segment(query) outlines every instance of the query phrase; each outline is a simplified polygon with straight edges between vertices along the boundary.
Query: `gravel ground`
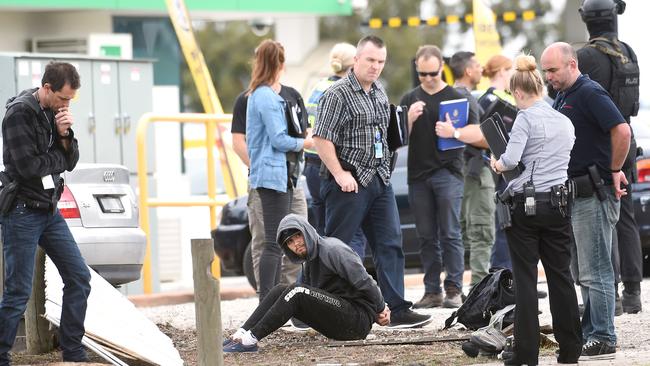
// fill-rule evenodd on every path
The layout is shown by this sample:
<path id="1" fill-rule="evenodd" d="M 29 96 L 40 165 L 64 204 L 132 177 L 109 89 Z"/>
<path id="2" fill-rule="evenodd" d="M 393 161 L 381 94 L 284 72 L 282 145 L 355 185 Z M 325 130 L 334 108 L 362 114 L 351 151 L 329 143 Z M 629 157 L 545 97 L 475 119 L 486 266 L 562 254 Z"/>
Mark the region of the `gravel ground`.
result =
<path id="1" fill-rule="evenodd" d="M 429 365 L 442 364 L 446 365 L 485 364 L 499 364 L 497 359 L 484 357 L 472 359 L 465 356 L 460 347 L 460 342 L 440 342 L 424 345 L 346 347 L 331 348 L 327 346 L 328 340 L 314 332 L 300 333 L 292 332 L 286 327 L 260 342 L 260 352 L 253 354 L 225 355 L 225 364 L 348 364 L 352 363 L 372 365 L 413 364 Z M 589 362 L 590 365 L 650 365 L 650 282 L 647 278 L 642 284 L 643 308 L 647 311 L 636 314 L 624 314 L 616 318 L 616 328 L 619 341 L 616 361 Z M 194 304 L 184 304 L 140 309 L 173 339 L 186 363 L 190 365 L 195 364 L 196 349 L 191 349 L 195 339 L 195 319 Z M 370 339 L 395 339 L 468 335 L 469 332 L 456 329 L 441 331 L 445 320 L 454 310 L 437 308 L 421 311 L 432 315 L 433 320 L 429 325 L 417 330 L 404 331 L 392 330 L 375 324 Z M 221 302 L 221 311 L 224 334 L 229 334 L 242 324 L 258 303 L 257 298 L 248 298 Z M 549 309 L 548 298 L 540 300 L 540 324 L 550 324 L 551 320 Z M 553 349 L 542 349 L 539 364 L 555 364 Z M 417 301 L 423 293 L 423 287 L 411 287 L 405 292 L 408 300 Z M 539 284 L 538 289 L 546 290 L 545 284 Z"/>

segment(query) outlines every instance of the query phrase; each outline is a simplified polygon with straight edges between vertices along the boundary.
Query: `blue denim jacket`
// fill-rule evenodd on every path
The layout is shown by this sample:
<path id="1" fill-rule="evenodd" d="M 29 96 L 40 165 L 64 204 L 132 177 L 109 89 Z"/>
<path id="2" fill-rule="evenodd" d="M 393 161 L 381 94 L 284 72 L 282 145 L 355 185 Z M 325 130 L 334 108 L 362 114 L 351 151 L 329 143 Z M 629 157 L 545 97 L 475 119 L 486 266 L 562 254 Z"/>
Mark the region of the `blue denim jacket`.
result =
<path id="1" fill-rule="evenodd" d="M 249 188 L 267 188 L 286 193 L 288 180 L 286 157 L 285 153 L 291 151 L 300 152 L 303 148 L 303 139 L 288 136 L 285 112 L 285 101 L 268 86 L 260 86 L 248 97 L 246 124 L 246 136 L 247 148 L 250 160 Z"/>

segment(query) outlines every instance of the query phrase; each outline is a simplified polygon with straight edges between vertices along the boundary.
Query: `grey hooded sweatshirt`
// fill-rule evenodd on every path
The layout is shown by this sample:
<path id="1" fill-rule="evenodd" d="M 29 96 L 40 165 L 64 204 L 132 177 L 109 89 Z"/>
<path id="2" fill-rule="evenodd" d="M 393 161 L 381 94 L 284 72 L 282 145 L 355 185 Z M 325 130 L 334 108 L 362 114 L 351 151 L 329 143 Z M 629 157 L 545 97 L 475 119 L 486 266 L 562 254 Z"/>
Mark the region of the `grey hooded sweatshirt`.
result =
<path id="1" fill-rule="evenodd" d="M 374 322 L 377 314 L 384 310 L 385 304 L 383 297 L 377 284 L 365 269 L 359 256 L 347 245 L 337 238 L 319 236 L 316 230 L 301 215 L 289 214 L 281 220 L 278 228 L 277 241 L 289 259 L 295 263 L 303 263 L 302 283 L 329 292 L 365 309 L 371 321 Z M 301 258 L 289 249 L 284 241 L 296 228 L 304 235 L 307 252 L 306 258 Z"/>

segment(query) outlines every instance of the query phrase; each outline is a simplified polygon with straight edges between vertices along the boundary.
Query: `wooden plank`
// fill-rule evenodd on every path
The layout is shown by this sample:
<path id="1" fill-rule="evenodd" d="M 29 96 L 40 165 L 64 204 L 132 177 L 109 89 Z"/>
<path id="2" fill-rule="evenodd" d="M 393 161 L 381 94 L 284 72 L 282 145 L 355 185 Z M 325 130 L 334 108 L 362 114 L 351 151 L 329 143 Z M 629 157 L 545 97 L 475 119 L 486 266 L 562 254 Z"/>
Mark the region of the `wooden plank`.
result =
<path id="1" fill-rule="evenodd" d="M 470 336 L 466 335 L 467 336 L 449 336 L 445 337 L 433 336 L 426 336 L 395 339 L 373 340 L 345 341 L 331 341 L 326 345 L 329 347 L 338 347 L 361 346 L 388 345 L 420 344 L 427 344 L 439 342 L 457 342 L 469 340 Z"/>
<path id="2" fill-rule="evenodd" d="M 141 360 L 151 364 L 170 366 L 181 366 L 183 362 L 171 339 L 164 334 L 123 295 L 91 269 L 91 289 L 85 321 L 86 338 L 92 338 L 108 344 L 135 359 Z M 63 283 L 51 260 L 47 259 L 46 264 L 46 318 L 56 325 L 60 322 Z"/>
<path id="3" fill-rule="evenodd" d="M 198 364 L 201 366 L 210 366 L 223 365 L 223 355 L 222 348 L 218 346 L 222 344 L 221 314 L 220 311 L 220 290 L 219 281 L 214 278 L 211 273 L 211 265 L 215 256 L 212 239 L 191 239 L 191 245 L 195 301 L 196 325 L 198 337 Z"/>
<path id="4" fill-rule="evenodd" d="M 41 316 L 45 313 L 45 283 L 44 279 L 45 267 L 45 253 L 42 248 L 38 247 L 35 259 L 35 263 L 32 288 L 32 293 L 28 302 L 25 317 L 26 348 L 27 354 L 41 354 L 49 352 L 54 349 L 53 333 L 49 328 L 49 322 Z"/>

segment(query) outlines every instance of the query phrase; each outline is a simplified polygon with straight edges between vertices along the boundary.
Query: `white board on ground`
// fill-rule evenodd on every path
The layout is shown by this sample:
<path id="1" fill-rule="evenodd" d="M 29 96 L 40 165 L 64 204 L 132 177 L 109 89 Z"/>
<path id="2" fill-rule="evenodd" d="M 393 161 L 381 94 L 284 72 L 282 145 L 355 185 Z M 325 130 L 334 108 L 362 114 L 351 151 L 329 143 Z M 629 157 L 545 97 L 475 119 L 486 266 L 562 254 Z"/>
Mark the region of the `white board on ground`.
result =
<path id="1" fill-rule="evenodd" d="M 164 334 L 127 299 L 100 276 L 91 269 L 91 292 L 89 297 L 85 321 L 85 336 L 119 353 L 154 365 L 169 366 L 180 366 L 184 363 L 169 337 Z M 63 290 L 63 283 L 58 271 L 49 257 L 46 257 L 45 274 L 46 312 L 45 316 L 49 321 L 58 326 L 60 322 L 61 309 Z M 116 357 L 102 347 L 100 356 L 117 365 L 126 365 Z M 84 343 L 90 349 L 95 351 L 97 344 L 91 345 Z"/>

